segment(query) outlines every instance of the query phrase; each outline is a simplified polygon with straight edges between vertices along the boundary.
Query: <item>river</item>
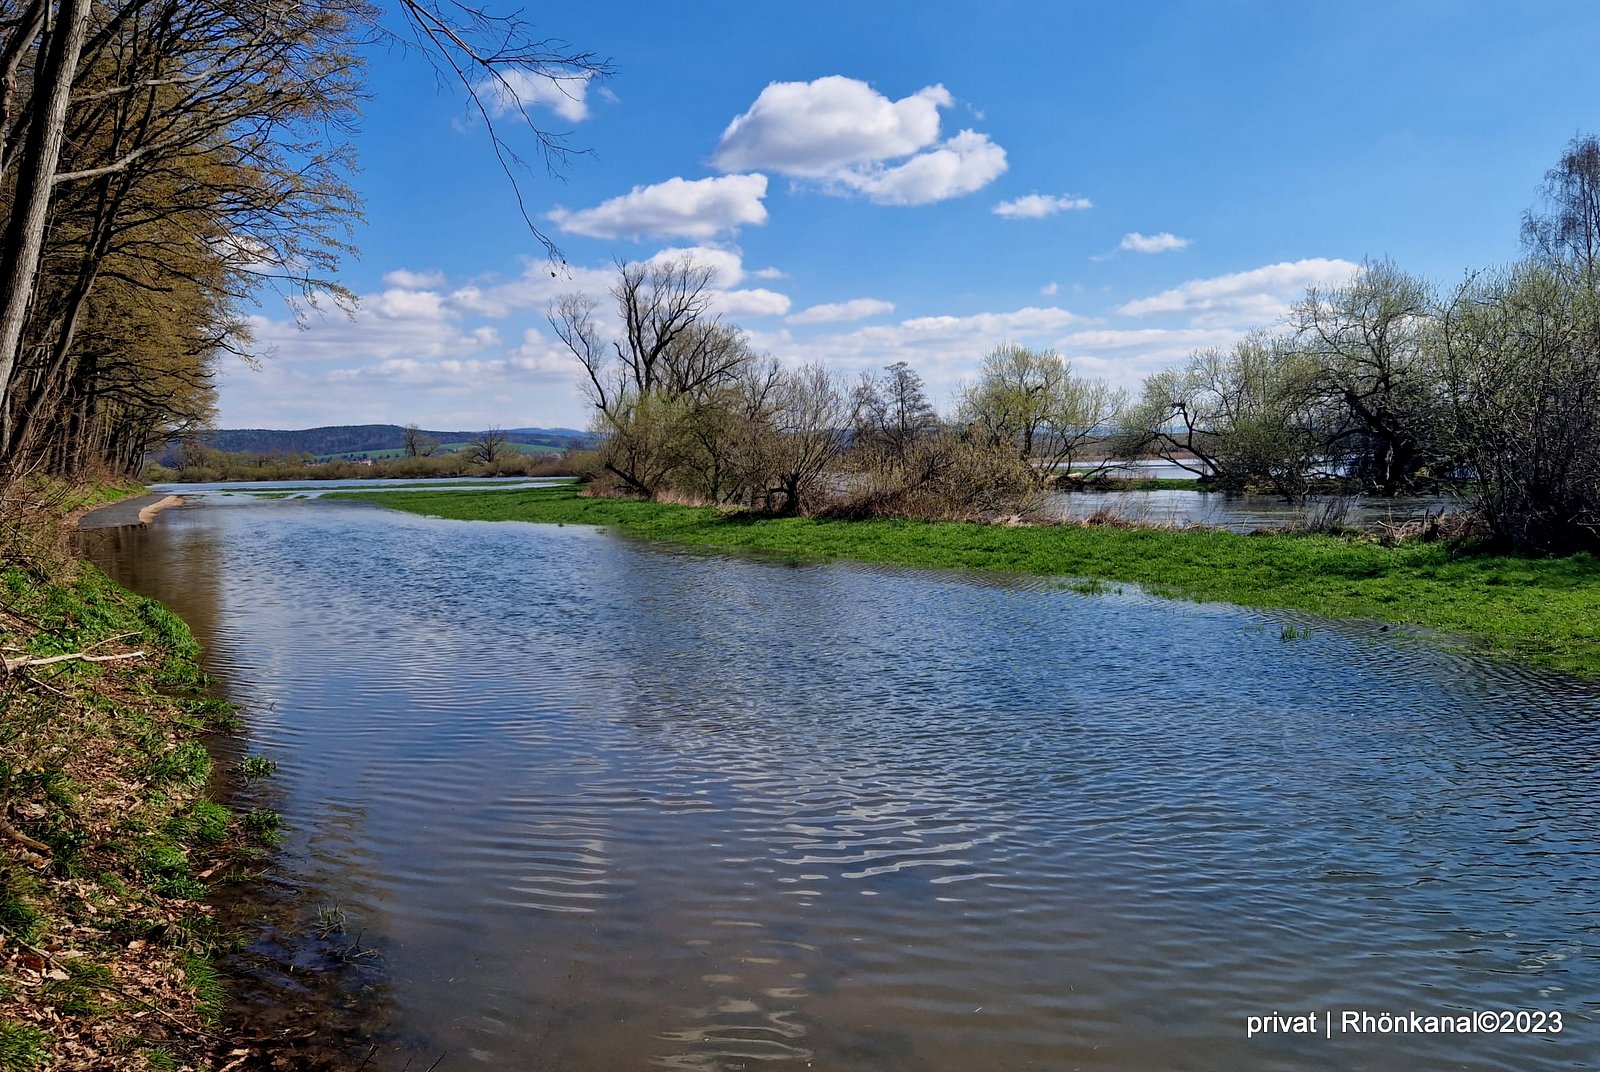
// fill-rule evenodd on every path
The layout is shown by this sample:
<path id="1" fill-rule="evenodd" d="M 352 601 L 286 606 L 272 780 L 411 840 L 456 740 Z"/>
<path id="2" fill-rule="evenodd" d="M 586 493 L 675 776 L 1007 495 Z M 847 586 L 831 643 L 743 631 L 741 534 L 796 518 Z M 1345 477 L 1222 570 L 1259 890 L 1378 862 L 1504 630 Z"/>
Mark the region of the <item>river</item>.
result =
<path id="1" fill-rule="evenodd" d="M 1600 698 L 1594 687 L 1481 659 L 1466 646 L 1399 629 L 1161 600 L 1130 590 L 1085 595 L 1053 581 L 737 557 L 635 542 L 585 527 L 438 521 L 349 502 L 199 496 L 144 530 L 122 530 L 95 541 L 94 556 L 121 581 L 172 606 L 204 642 L 208 667 L 244 709 L 246 749 L 278 760 L 271 793 L 288 826 L 278 866 L 319 889 L 300 909 L 307 930 L 332 906 L 380 963 L 389 1017 L 382 1054 L 447 1055 L 441 1069 L 1189 1070 L 1533 1070 L 1595 1067 L 1600 1044 Z M 1256 1033 L 1247 1018 L 1345 1012 L 1458 1014 L 1480 1009 L 1559 1011 L 1560 1034 L 1432 1034 Z"/>

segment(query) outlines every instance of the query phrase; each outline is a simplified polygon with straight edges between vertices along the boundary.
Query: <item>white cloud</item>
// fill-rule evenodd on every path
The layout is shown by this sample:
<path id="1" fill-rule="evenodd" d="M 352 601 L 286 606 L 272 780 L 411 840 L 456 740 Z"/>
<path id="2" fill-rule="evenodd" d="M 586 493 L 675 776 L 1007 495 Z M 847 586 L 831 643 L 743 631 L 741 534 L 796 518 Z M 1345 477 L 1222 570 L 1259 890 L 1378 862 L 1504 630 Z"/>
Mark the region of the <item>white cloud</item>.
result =
<path id="1" fill-rule="evenodd" d="M 849 322 L 894 312 L 895 307 L 893 303 L 877 299 L 861 298 L 838 303 L 828 303 L 815 305 L 786 318 L 788 323 L 799 325 Z"/>
<path id="2" fill-rule="evenodd" d="M 713 303 L 717 310 L 730 318 L 784 316 L 791 308 L 791 299 L 787 296 L 767 289 L 753 288 L 749 289 L 718 291 L 713 298 Z"/>
<path id="3" fill-rule="evenodd" d="M 1057 344 L 1080 372 L 1102 377 L 1113 385 L 1135 389 L 1146 375 L 1180 362 L 1193 350 L 1231 345 L 1247 332 L 1245 327 L 1170 328 L 1112 329 L 1094 328 L 1072 332 L 1058 340 Z"/>
<path id="4" fill-rule="evenodd" d="M 742 257 L 737 249 L 721 247 L 695 246 L 664 248 L 646 259 L 646 263 L 657 264 L 689 258 L 697 265 L 711 268 L 716 272 L 714 282 L 721 287 L 735 287 L 742 281 L 746 273 L 742 265 Z"/>
<path id="5" fill-rule="evenodd" d="M 1057 282 L 1053 281 L 1040 288 L 1040 295 L 1048 297 L 1052 297 L 1058 294 L 1060 288 Z"/>
<path id="6" fill-rule="evenodd" d="M 1156 295 L 1119 305 L 1115 311 L 1124 316 L 1139 317 L 1168 314 L 1187 314 L 1194 317 L 1194 326 L 1218 326 L 1225 323 L 1248 321 L 1263 324 L 1282 315 L 1306 287 L 1335 285 L 1346 281 L 1360 270 L 1360 265 L 1340 259 L 1313 258 L 1275 264 L 1243 272 L 1190 281 Z"/>
<path id="7" fill-rule="evenodd" d="M 258 372 L 231 360 L 223 363 L 218 403 L 224 427 L 304 427 L 322 424 L 412 421 L 439 428 L 535 425 L 582 425 L 588 409 L 577 388 L 579 369 L 571 355 L 544 327 L 544 309 L 560 295 L 578 291 L 594 299 L 609 328 L 615 266 L 551 266 L 543 260 L 529 259 L 519 277 L 478 279 L 452 287 L 442 274 L 397 270 L 386 275 L 387 288 L 364 296 L 350 317 L 338 312 L 331 297 L 311 303 L 302 327 L 289 318 L 250 317 L 248 324 L 264 358 Z M 726 289 L 713 295 L 714 307 L 730 316 L 783 316 L 792 306 L 787 296 L 770 291 Z M 737 249 L 686 245 L 660 251 L 651 258 L 689 256 L 718 270 L 717 287 L 732 288 L 746 275 Z"/>
<path id="8" fill-rule="evenodd" d="M 948 199 L 981 189 L 1007 169 L 1006 151 L 984 135 L 970 130 L 964 130 L 937 148 L 917 155 L 894 167 L 874 166 L 842 170 L 834 178 L 840 185 L 864 194 L 875 203 L 895 205 L 920 205 Z"/>
<path id="9" fill-rule="evenodd" d="M 767 191 L 767 177 L 759 173 L 692 180 L 673 178 L 655 185 L 634 187 L 629 193 L 608 200 L 593 208 L 575 211 L 559 208 L 546 215 L 565 232 L 603 238 L 658 236 L 675 236 L 706 240 L 746 225 L 761 225 L 769 218 L 762 201 Z"/>
<path id="10" fill-rule="evenodd" d="M 438 271 L 416 272 L 405 269 L 397 269 L 386 273 L 383 277 L 384 283 L 390 287 L 409 289 L 429 289 L 443 286 L 446 280 L 444 274 Z"/>
<path id="11" fill-rule="evenodd" d="M 1086 210 L 1093 207 L 1091 199 L 1078 195 L 1042 195 L 1035 193 L 1007 201 L 998 202 L 992 210 L 995 215 L 1010 219 L 1033 219 L 1045 217 L 1065 211 Z"/>
<path id="12" fill-rule="evenodd" d="M 1130 232 L 1123 237 L 1119 245 L 1119 249 L 1144 254 L 1153 254 L 1170 251 L 1182 250 L 1191 244 L 1191 240 L 1179 237 L 1168 232 L 1147 236 L 1137 232 Z"/>
<path id="13" fill-rule="evenodd" d="M 898 101 L 892 101 L 864 82 L 840 76 L 827 76 L 811 82 L 776 82 L 768 85 L 748 110 L 729 122 L 711 162 L 722 171 L 771 170 L 796 177 L 825 178 L 846 167 L 908 156 L 938 140 L 940 124 L 939 108 L 952 105 L 954 99 L 942 85 L 932 85 Z"/>
<path id="14" fill-rule="evenodd" d="M 409 290 L 395 287 L 365 301 L 365 306 L 384 318 L 393 319 L 413 319 L 434 320 L 441 319 L 449 315 L 443 298 L 438 292 L 422 290 Z"/>
<path id="15" fill-rule="evenodd" d="M 1013 341 L 1029 345 L 1052 345 L 1065 328 L 1086 322 L 1083 317 L 1056 307 L 1028 307 L 1006 312 L 987 312 L 961 316 L 923 316 L 891 324 L 861 326 L 852 330 L 795 337 L 787 328 L 776 332 L 750 331 L 750 340 L 757 349 L 767 351 L 789 364 L 818 362 L 849 372 L 880 368 L 904 359 L 924 378 L 937 404 L 948 405 L 961 383 L 975 375 L 985 354 L 1002 342 Z"/>
<path id="16" fill-rule="evenodd" d="M 766 280 L 776 280 L 788 278 L 788 274 L 775 267 L 768 267 L 756 270 L 751 273 L 755 278 Z"/>
<path id="17" fill-rule="evenodd" d="M 491 113 L 497 117 L 529 108 L 543 106 L 569 122 L 581 122 L 590 116 L 585 95 L 594 72 L 553 73 L 533 70 L 511 69 L 500 72 L 499 77 L 484 80 L 475 88 L 487 102 Z"/>
<path id="18" fill-rule="evenodd" d="M 807 82 L 769 83 L 749 109 L 729 123 L 712 158 L 713 165 L 726 172 L 764 170 L 816 181 L 829 193 L 856 193 L 882 204 L 919 205 L 967 194 L 983 187 L 1006 170 L 1006 152 L 985 135 L 966 129 L 946 141 L 940 142 L 941 108 L 950 108 L 955 100 L 943 85 L 932 85 L 895 102 L 861 81 L 834 75 Z"/>

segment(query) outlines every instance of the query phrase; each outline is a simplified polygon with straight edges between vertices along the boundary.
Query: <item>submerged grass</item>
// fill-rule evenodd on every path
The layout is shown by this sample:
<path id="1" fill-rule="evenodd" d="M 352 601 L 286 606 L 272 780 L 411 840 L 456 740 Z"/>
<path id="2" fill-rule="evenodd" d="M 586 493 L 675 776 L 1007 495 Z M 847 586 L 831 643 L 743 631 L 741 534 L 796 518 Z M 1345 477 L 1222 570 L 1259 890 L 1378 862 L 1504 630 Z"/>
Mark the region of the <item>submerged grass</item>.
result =
<path id="1" fill-rule="evenodd" d="M 1479 638 L 1493 651 L 1578 675 L 1600 676 L 1600 560 L 1586 554 L 1556 560 L 1459 551 L 1435 542 L 1386 547 L 1370 541 L 1318 535 L 1240 535 L 1219 531 L 1060 526 L 1013 526 L 885 520 L 845 521 L 718 514 L 716 510 L 628 500 L 583 497 L 575 486 L 536 489 L 331 495 L 442 518 L 612 526 L 628 535 L 694 545 L 752 550 L 811 560 L 836 559 L 1085 578 L 1138 584 L 1157 595 L 1408 624 Z"/>

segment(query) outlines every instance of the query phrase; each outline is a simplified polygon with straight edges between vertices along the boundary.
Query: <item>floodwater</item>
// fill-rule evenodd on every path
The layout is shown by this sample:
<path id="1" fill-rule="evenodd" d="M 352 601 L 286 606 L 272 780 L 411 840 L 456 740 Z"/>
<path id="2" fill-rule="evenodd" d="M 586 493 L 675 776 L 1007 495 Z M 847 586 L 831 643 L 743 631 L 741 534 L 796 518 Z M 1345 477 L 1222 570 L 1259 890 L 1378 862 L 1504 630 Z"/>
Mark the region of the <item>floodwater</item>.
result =
<path id="1" fill-rule="evenodd" d="M 1128 590 L 1084 595 L 1055 581 L 691 553 L 580 527 L 428 520 L 358 503 L 197 497 L 146 529 L 107 534 L 95 554 L 118 578 L 182 613 L 206 645 L 209 666 L 245 710 L 249 749 L 279 761 L 271 792 L 288 825 L 279 871 L 304 877 L 379 962 L 390 1020 L 372 1065 L 498 1070 L 1213 1070 L 1547 1070 L 1597 1067 L 1600 1035 L 1600 696 L 1593 687 L 1482 660 L 1466 647 L 1408 631 L 1156 599 Z M 1464 1015 L 1480 1009 L 1560 1013 L 1560 1034 L 1350 1034 L 1342 1013 Z M 1250 1017 L 1315 1015 L 1312 1034 L 1250 1033 Z"/>
<path id="2" fill-rule="evenodd" d="M 1318 496 L 1301 503 L 1266 494 L 1168 489 L 1164 490 L 1054 493 L 1047 498 L 1043 511 L 1046 516 L 1080 521 L 1103 510 L 1141 524 L 1181 527 L 1197 525 L 1239 532 L 1314 525 L 1326 519 L 1345 525 L 1372 530 L 1391 525 L 1397 526 L 1461 508 L 1458 499 L 1441 495 L 1378 497 L 1355 496 L 1346 498 Z"/>

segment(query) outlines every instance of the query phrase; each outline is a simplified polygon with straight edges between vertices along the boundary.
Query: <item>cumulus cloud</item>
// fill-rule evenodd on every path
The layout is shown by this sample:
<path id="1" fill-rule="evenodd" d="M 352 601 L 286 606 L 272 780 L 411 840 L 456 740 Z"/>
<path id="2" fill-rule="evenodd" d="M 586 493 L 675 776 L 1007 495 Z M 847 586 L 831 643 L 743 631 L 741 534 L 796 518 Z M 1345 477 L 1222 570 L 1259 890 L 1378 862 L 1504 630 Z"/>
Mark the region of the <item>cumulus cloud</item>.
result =
<path id="1" fill-rule="evenodd" d="M 980 189 L 1006 170 L 1006 151 L 984 135 L 968 129 L 940 142 L 941 108 L 951 107 L 955 100 L 943 85 L 932 85 L 896 102 L 860 80 L 829 75 L 811 82 L 769 83 L 749 109 L 728 124 L 711 162 L 722 171 L 773 171 L 800 179 L 816 180 L 826 192 L 859 194 L 881 204 L 919 205 L 962 195 Z"/>
<path id="2" fill-rule="evenodd" d="M 877 299 L 861 298 L 838 303 L 829 303 L 814 305 L 787 318 L 788 323 L 800 325 L 849 322 L 894 312 L 894 303 Z"/>
<path id="3" fill-rule="evenodd" d="M 443 318 L 449 315 L 443 296 L 436 292 L 424 290 L 411 290 L 395 286 L 374 297 L 367 299 L 366 306 L 382 317 L 389 319 L 413 319 L 434 320 Z"/>
<path id="4" fill-rule="evenodd" d="M 688 259 L 699 266 L 708 267 L 715 271 L 715 284 L 720 287 L 735 287 L 742 281 L 746 274 L 742 264 L 742 257 L 737 249 L 715 246 L 694 246 L 690 247 L 673 247 L 660 250 L 647 259 L 645 263 L 658 264 Z"/>
<path id="5" fill-rule="evenodd" d="M 588 118 L 587 89 L 594 72 L 553 73 L 544 71 L 519 69 L 501 71 L 499 77 L 485 80 L 476 87 L 495 117 L 535 107 L 547 108 L 561 118 L 571 122 L 580 122 Z"/>
<path id="6" fill-rule="evenodd" d="M 1360 270 L 1360 265 L 1341 259 L 1313 258 L 1275 264 L 1242 272 L 1190 281 L 1152 296 L 1119 305 L 1115 311 L 1121 315 L 1134 317 L 1185 314 L 1195 317 L 1197 326 L 1218 326 L 1224 323 L 1248 320 L 1263 324 L 1287 312 L 1290 304 L 1308 286 L 1330 286 L 1345 282 Z"/>
<path id="7" fill-rule="evenodd" d="M 1191 244 L 1191 240 L 1179 237 L 1168 232 L 1147 236 L 1137 232 L 1130 232 L 1123 237 L 1119 245 L 1119 249 L 1144 254 L 1153 254 L 1170 251 L 1182 250 Z"/>
<path id="8" fill-rule="evenodd" d="M 442 287 L 447 279 L 442 272 L 435 271 L 417 272 L 405 269 L 397 269 L 386 273 L 383 277 L 383 282 L 390 287 L 409 289 L 428 289 Z"/>
<path id="9" fill-rule="evenodd" d="M 1071 194 L 1057 195 L 1033 194 L 997 203 L 992 210 L 995 215 L 1010 219 L 1033 219 L 1045 217 L 1066 211 L 1087 210 L 1093 207 L 1092 201 L 1086 197 Z"/>
<path id="10" fill-rule="evenodd" d="M 840 171 L 833 179 L 838 184 L 863 194 L 875 203 L 894 205 L 919 205 L 935 202 L 977 191 L 1007 170 L 1006 151 L 985 135 L 969 130 L 964 130 L 936 148 L 919 154 L 893 168 L 880 165 Z"/>
<path id="11" fill-rule="evenodd" d="M 592 208 L 573 211 L 561 207 L 546 214 L 564 232 L 603 238 L 662 236 L 709 239 L 745 226 L 765 224 L 768 215 L 763 202 L 767 189 L 767 176 L 760 174 L 742 174 L 695 180 L 673 178 L 655 185 L 634 187 L 629 193 L 608 200 Z"/>
<path id="12" fill-rule="evenodd" d="M 1048 297 L 1055 296 L 1060 291 L 1059 283 L 1053 281 L 1040 288 L 1040 295 Z"/>
<path id="13" fill-rule="evenodd" d="M 788 278 L 788 274 L 775 267 L 768 267 L 756 270 L 751 273 L 755 278 L 766 280 L 775 280 Z"/>
<path id="14" fill-rule="evenodd" d="M 939 108 L 953 105 L 953 98 L 942 85 L 932 85 L 898 101 L 892 101 L 865 82 L 840 76 L 827 76 L 811 82 L 778 82 L 769 84 L 746 112 L 736 117 L 725 130 L 711 162 L 722 171 L 770 170 L 797 177 L 826 178 L 847 167 L 905 157 L 937 141 L 940 127 Z"/>
<path id="15" fill-rule="evenodd" d="M 734 319 L 742 317 L 773 317 L 787 315 L 792 303 L 788 296 L 762 288 L 718 291 L 712 299 L 716 309 L 724 315 Z"/>

